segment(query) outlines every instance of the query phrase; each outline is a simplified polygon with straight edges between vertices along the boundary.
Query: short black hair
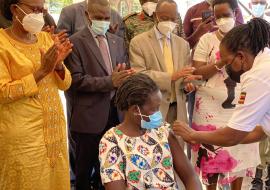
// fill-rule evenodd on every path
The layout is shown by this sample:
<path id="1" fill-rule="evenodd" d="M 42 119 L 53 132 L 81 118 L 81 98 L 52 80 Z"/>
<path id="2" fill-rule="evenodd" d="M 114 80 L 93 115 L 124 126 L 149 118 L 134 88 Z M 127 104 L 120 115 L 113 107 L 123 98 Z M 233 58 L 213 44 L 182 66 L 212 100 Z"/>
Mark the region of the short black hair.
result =
<path id="1" fill-rule="evenodd" d="M 1 13 L 7 20 L 12 21 L 12 18 L 13 16 L 11 12 L 10 7 L 12 4 L 16 4 L 19 3 L 19 0 L 1 0 L 1 11 L 0 11 Z"/>
<path id="2" fill-rule="evenodd" d="M 265 20 L 260 18 L 254 18 L 251 20 L 246 24 L 244 24 L 234 27 L 231 31 L 227 33 L 223 39 L 222 38 L 221 45 L 223 46 L 232 53 L 235 53 L 240 50 L 246 50 L 253 54 L 252 55 L 256 56 L 259 52 L 263 51 L 265 47 L 269 47 L 270 39 L 270 27 L 269 23 Z"/>
<path id="3" fill-rule="evenodd" d="M 96 11 L 95 10 L 95 6 L 99 5 L 101 6 L 110 8 L 110 4 L 108 0 L 88 0 L 88 9 L 89 13 Z"/>
<path id="4" fill-rule="evenodd" d="M 166 2 L 166 3 L 175 4 L 177 6 L 176 2 L 173 0 L 159 0 L 157 4 L 156 11 L 158 11 L 162 5 L 162 4 Z"/>
<path id="5" fill-rule="evenodd" d="M 118 109 L 122 111 L 126 111 L 133 105 L 143 106 L 146 102 L 150 95 L 158 91 L 159 89 L 155 82 L 148 76 L 144 74 L 140 73 L 132 76 L 127 79 L 119 88 L 116 94 L 115 103 Z"/>
<path id="6" fill-rule="evenodd" d="M 212 4 L 213 9 L 214 7 L 214 6 L 227 3 L 228 5 L 229 3 L 230 8 L 234 11 L 238 8 L 238 4 L 237 0 L 214 0 Z"/>

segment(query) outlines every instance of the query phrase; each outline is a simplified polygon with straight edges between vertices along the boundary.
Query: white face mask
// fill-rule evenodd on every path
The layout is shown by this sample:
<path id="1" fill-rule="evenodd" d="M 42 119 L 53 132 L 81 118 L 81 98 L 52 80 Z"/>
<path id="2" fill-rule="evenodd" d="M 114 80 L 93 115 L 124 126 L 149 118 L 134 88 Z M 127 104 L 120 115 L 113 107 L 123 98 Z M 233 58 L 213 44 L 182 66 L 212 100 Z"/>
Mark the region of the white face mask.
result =
<path id="1" fill-rule="evenodd" d="M 158 30 L 164 35 L 167 35 L 172 32 L 175 28 L 177 24 L 171 21 L 161 21 L 163 22 L 159 22 L 157 26 Z"/>
<path id="2" fill-rule="evenodd" d="M 45 23 L 44 20 L 43 13 L 31 13 L 29 14 L 25 13 L 17 4 L 17 6 L 25 15 L 25 16 L 22 21 L 22 23 L 17 17 L 17 19 L 22 25 L 25 31 L 30 32 L 28 33 L 35 34 L 41 32 L 42 29 Z"/>
<path id="3" fill-rule="evenodd" d="M 142 5 L 142 9 L 149 15 L 147 16 L 152 16 L 156 9 L 157 3 L 151 2 L 147 2 Z"/>
<path id="4" fill-rule="evenodd" d="M 221 18 L 216 20 L 216 23 L 221 31 L 221 32 L 226 33 L 227 33 L 235 26 L 235 22 L 234 18 L 230 17 L 226 17 L 228 18 Z"/>

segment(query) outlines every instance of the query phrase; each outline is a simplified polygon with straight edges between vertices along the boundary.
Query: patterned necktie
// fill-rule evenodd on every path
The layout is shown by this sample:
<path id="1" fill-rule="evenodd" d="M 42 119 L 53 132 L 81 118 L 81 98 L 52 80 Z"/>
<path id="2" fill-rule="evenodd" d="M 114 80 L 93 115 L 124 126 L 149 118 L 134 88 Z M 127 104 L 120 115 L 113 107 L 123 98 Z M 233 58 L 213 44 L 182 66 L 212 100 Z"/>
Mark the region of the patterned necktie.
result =
<path id="1" fill-rule="evenodd" d="M 112 67 L 109 54 L 106 42 L 105 41 L 105 37 L 101 35 L 98 35 L 97 37 L 99 44 L 99 48 L 101 52 L 106 68 L 110 76 L 112 73 Z"/>
<path id="2" fill-rule="evenodd" d="M 163 40 L 163 54 L 165 63 L 167 70 L 168 73 L 172 74 L 174 71 L 174 67 L 171 48 L 169 45 L 166 37 L 164 37 Z"/>

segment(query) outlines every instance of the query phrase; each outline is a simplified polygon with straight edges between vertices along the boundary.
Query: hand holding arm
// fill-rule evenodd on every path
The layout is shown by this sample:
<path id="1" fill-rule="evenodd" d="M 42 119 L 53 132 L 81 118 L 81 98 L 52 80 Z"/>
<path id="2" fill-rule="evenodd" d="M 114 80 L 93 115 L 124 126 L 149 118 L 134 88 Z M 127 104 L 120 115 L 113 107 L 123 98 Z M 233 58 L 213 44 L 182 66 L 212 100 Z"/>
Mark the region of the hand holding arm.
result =
<path id="1" fill-rule="evenodd" d="M 195 61 L 194 60 L 193 65 L 196 69 L 194 72 L 194 74 L 198 75 L 202 75 L 204 80 L 206 80 L 210 78 L 214 75 L 226 65 L 220 61 L 215 62 L 217 63 L 208 64 L 205 62 Z"/>
<path id="2" fill-rule="evenodd" d="M 229 146 L 233 146 L 238 144 L 241 143 L 248 134 L 248 132 L 241 131 L 237 130 L 227 127 L 218 129 L 214 131 L 196 131 L 189 127 L 186 123 L 182 122 L 175 122 L 173 126 L 173 130 L 175 134 L 181 136 L 183 139 L 191 144 L 208 144 L 227 147 Z"/>

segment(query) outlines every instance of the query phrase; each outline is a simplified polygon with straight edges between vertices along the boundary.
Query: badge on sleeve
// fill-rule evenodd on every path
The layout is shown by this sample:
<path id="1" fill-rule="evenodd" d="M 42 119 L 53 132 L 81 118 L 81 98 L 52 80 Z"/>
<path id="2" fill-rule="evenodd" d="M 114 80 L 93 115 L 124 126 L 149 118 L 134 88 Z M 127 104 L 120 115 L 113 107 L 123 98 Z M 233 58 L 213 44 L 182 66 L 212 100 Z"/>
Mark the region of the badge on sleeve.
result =
<path id="1" fill-rule="evenodd" d="M 244 104 L 245 102 L 246 94 L 248 93 L 244 92 L 241 92 L 239 99 L 238 104 Z"/>

